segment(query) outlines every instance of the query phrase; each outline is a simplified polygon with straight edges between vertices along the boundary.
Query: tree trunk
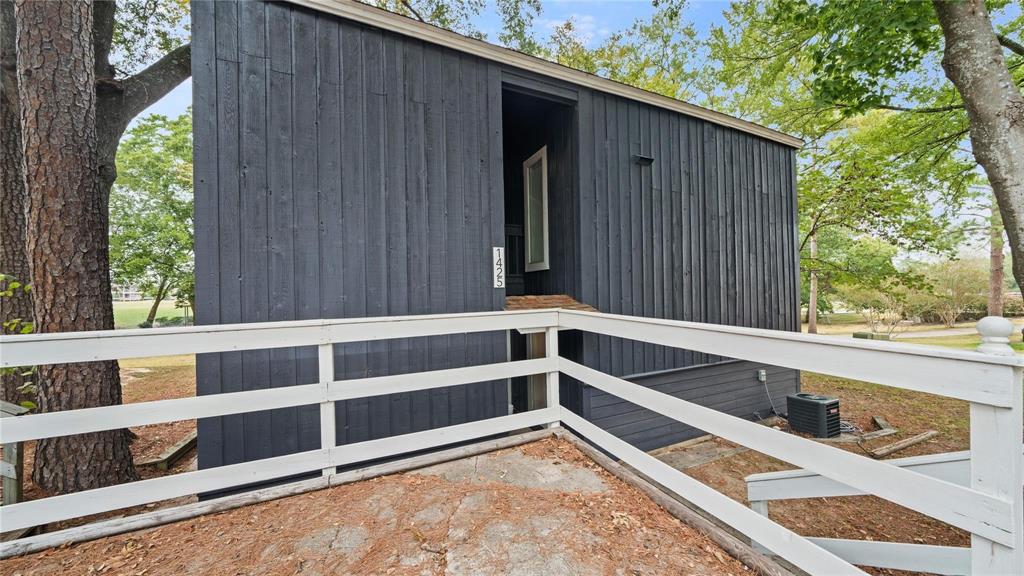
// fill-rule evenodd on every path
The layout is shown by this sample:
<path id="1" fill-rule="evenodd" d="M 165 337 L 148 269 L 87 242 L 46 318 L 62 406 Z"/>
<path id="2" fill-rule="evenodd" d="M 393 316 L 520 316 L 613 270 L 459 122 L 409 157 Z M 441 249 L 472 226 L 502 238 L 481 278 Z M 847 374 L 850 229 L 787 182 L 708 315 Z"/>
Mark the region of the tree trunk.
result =
<path id="1" fill-rule="evenodd" d="M 28 260 L 25 250 L 25 185 L 23 175 L 20 118 L 16 71 L 14 4 L 12 0 L 0 0 L 0 211 L 3 215 L 2 230 L 0 234 L 0 272 L 23 284 L 30 283 Z M 11 296 L 0 297 L 0 323 L 19 319 L 23 322 L 32 322 L 32 307 L 30 294 L 24 290 L 14 290 Z M 25 381 L 18 370 L 0 375 L 2 382 L 2 399 L 17 404 L 21 395 L 18 389 Z"/>
<path id="2" fill-rule="evenodd" d="M 151 327 L 155 320 L 158 309 L 167 292 L 167 280 L 162 277 L 157 289 L 154 301 L 148 313 L 146 322 L 147 327 Z"/>
<path id="3" fill-rule="evenodd" d="M 93 2 L 82 0 L 46 1 L 16 0 L 18 74 L 27 200 L 27 243 L 37 333 L 113 329 L 108 254 L 108 208 L 99 173 L 96 125 L 96 97 L 93 42 Z M 40 487 L 57 492 L 70 492 L 137 480 L 125 429 L 42 440 L 37 443 L 33 479 Z M 38 378 L 40 411 L 45 412 L 118 404 L 122 401 L 117 362 L 95 362 L 40 367 Z"/>
<path id="4" fill-rule="evenodd" d="M 813 334 L 817 334 L 817 314 L 818 292 L 818 278 L 816 270 L 817 247 L 816 234 L 811 234 L 809 241 L 809 246 L 811 263 L 811 267 L 809 271 L 809 281 L 808 328 L 808 333 Z"/>
<path id="5" fill-rule="evenodd" d="M 1024 99 L 1012 80 L 983 0 L 965 0 L 961 2 L 932 0 L 945 38 L 945 51 L 942 64 L 947 76 L 959 91 L 968 113 L 973 154 L 985 171 L 996 197 L 1010 244 L 1014 278 L 1024 287 Z"/>
<path id="6" fill-rule="evenodd" d="M 997 203 L 993 201 L 991 209 L 990 226 L 990 260 L 989 291 L 987 309 L 987 314 L 991 316 L 1003 316 L 1004 262 L 1004 232 L 1001 218 Z"/>

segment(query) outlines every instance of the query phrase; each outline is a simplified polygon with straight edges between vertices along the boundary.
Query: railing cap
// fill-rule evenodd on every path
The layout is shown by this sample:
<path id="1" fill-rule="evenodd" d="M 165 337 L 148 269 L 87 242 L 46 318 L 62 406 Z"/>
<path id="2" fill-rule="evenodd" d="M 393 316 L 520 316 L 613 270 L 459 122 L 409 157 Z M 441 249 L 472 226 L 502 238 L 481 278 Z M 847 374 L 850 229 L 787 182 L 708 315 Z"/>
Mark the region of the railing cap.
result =
<path id="1" fill-rule="evenodd" d="M 1017 354 L 1009 344 L 1009 338 L 1013 332 L 1014 327 L 1011 321 L 1003 317 L 997 316 L 988 316 L 981 319 L 977 324 L 976 329 L 981 336 L 981 342 L 976 351 L 983 353 L 1002 356 L 1013 356 Z"/>

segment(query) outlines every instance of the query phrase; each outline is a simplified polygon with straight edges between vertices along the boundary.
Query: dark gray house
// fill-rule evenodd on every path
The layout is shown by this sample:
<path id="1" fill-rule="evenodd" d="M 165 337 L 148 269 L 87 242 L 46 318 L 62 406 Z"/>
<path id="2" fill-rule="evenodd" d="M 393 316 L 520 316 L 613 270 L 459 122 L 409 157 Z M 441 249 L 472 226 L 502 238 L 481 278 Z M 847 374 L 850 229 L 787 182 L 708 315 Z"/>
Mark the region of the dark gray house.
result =
<path id="1" fill-rule="evenodd" d="M 615 313 L 787 330 L 799 329 L 794 150 L 801 141 L 767 128 L 520 54 L 353 2 L 316 0 L 276 2 L 193 1 L 193 64 L 196 219 L 196 320 L 200 324 L 479 311 L 555 303 Z M 794 371 L 569 331 L 560 334 L 561 353 L 582 363 L 742 417 L 768 416 L 770 391 L 777 405 L 799 385 Z M 537 403 L 528 381 L 501 381 L 338 403 L 338 443 L 354 442 L 499 415 Z M 530 335 L 496 332 L 472 337 L 448 336 L 336 346 L 337 379 L 429 370 L 523 358 L 534 349 Z M 318 448 L 318 406 L 204 420 L 199 423 L 199 465 L 206 467 Z M 201 356 L 197 367 L 199 395 L 316 382 L 316 349 L 297 348 Z M 643 449 L 664 446 L 698 432 L 562 377 L 562 404 Z M 505 277 L 494 278 L 495 248 L 504 249 Z"/>

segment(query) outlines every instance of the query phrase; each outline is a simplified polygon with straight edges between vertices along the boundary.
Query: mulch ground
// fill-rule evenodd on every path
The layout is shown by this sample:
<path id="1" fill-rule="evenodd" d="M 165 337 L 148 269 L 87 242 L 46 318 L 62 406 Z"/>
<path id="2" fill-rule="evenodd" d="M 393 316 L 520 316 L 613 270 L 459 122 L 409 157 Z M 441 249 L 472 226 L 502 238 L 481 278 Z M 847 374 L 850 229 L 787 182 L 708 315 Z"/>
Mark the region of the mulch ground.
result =
<path id="1" fill-rule="evenodd" d="M 889 456 L 893 458 L 966 450 L 969 446 L 969 408 L 966 402 L 922 393 L 805 373 L 802 382 L 803 391 L 839 397 L 842 418 L 857 424 L 865 431 L 873 430 L 871 416 L 882 416 L 901 432 L 865 443 L 864 448 L 875 448 L 929 430 L 939 431 L 939 436 Z M 952 546 L 970 546 L 970 538 L 966 532 L 879 498 L 868 496 L 777 501 L 770 504 L 771 519 L 802 535 Z M 792 465 L 753 451 L 747 451 L 706 464 L 687 469 L 687 473 L 737 501 L 747 504 L 745 477 L 751 474 L 793 469 Z M 855 443 L 832 443 L 835 447 L 864 455 L 864 450 Z M 909 572 L 873 568 L 865 570 L 876 574 L 895 575 Z M 731 446 L 729 442 L 715 438 L 715 442 Z"/>
<path id="2" fill-rule="evenodd" d="M 548 439 L 519 448 L 528 458 L 555 460 L 558 464 L 590 469 L 609 489 L 595 492 L 574 492 L 526 487 L 490 480 L 449 480 L 439 476 L 411 472 L 374 479 L 205 516 L 143 531 L 60 548 L 0 562 L 0 572 L 11 575 L 70 574 L 380 574 L 398 575 L 467 574 L 635 575 L 658 574 L 738 575 L 749 570 L 698 532 L 682 524 L 634 488 L 616 479 L 563 440 Z"/>
<path id="3" fill-rule="evenodd" d="M 121 372 L 123 403 L 133 403 L 179 398 L 194 396 L 196 387 L 194 357 L 171 357 L 132 359 L 121 363 Z M 136 436 L 130 446 L 136 464 L 159 457 L 166 450 L 196 431 L 196 421 L 190 420 L 132 428 Z M 186 502 L 195 498 L 184 498 L 51 524 L 46 528 L 51 531 L 80 525 L 107 518 L 122 516 Z M 24 467 L 25 473 L 23 492 L 26 500 L 45 498 L 50 494 L 33 484 L 30 473 L 34 462 L 35 442 L 25 442 Z M 136 466 L 141 480 L 183 472 L 195 468 L 195 449 L 179 460 L 170 470 L 163 471 L 154 466 Z"/>

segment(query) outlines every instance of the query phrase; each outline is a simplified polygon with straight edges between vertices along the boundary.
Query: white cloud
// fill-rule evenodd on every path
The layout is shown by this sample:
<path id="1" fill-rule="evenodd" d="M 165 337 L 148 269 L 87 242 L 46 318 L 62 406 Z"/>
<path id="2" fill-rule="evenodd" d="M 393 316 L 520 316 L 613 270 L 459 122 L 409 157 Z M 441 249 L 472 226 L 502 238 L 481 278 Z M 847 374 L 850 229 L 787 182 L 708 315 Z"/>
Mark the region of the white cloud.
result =
<path id="1" fill-rule="evenodd" d="M 612 31 L 601 23 L 591 14 L 572 13 L 565 19 L 538 18 L 535 23 L 540 29 L 545 31 L 549 34 L 569 20 L 573 22 L 574 28 L 579 38 L 587 45 L 607 37 Z"/>

